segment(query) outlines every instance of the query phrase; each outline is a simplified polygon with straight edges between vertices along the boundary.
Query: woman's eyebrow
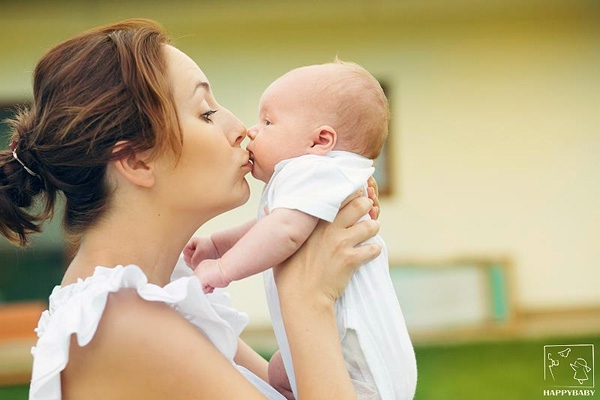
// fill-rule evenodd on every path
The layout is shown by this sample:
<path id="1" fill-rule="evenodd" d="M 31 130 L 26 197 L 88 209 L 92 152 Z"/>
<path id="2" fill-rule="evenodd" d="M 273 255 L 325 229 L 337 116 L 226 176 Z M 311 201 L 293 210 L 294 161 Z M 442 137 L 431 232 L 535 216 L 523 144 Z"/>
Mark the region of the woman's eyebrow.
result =
<path id="1" fill-rule="evenodd" d="M 211 90 L 210 83 L 203 81 L 201 81 L 197 83 L 192 94 L 192 98 L 193 97 L 195 96 L 197 91 L 201 88 L 210 93 Z"/>

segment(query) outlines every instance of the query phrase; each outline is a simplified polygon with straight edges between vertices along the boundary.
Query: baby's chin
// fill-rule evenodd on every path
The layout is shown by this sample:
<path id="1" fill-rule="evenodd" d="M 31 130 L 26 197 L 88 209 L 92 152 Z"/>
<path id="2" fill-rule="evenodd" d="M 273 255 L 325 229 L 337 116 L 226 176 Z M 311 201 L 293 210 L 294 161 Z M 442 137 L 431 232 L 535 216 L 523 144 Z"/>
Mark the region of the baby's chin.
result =
<path id="1" fill-rule="evenodd" d="M 265 173 L 261 171 L 254 165 L 253 169 L 251 173 L 254 178 L 267 184 L 273 174 L 265 174 Z"/>

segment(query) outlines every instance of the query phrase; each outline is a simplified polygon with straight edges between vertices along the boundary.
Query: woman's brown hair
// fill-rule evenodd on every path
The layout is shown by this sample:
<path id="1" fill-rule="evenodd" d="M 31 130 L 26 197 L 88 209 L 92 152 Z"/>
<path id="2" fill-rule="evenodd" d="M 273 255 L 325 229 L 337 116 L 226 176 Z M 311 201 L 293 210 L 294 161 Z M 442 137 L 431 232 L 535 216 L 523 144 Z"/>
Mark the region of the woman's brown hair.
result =
<path id="1" fill-rule="evenodd" d="M 7 121 L 12 130 L 11 149 L 0 151 L 0 233 L 10 241 L 23 246 L 28 243 L 29 234 L 41 231 L 43 222 L 53 215 L 58 194 L 64 197 L 65 209 L 63 225 L 68 234 L 77 236 L 96 222 L 107 209 L 111 190 L 107 184 L 106 173 L 107 163 L 131 152 L 151 150 L 151 157 L 170 149 L 177 155 L 181 145 L 181 136 L 167 78 L 163 47 L 170 42 L 163 28 L 151 20 L 134 19 L 96 28 L 81 34 L 53 48 L 38 61 L 33 76 L 33 99 L 31 105 L 18 111 L 15 118 Z M 119 141 L 126 141 L 127 145 L 115 147 Z"/>

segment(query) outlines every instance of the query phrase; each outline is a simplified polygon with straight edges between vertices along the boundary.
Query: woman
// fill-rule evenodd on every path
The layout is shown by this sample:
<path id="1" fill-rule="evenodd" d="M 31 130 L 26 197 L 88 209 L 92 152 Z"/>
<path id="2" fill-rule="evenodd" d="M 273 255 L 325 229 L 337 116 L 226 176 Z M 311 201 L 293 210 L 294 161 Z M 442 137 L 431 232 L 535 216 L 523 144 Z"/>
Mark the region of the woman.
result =
<path id="1" fill-rule="evenodd" d="M 208 79 L 192 60 L 170 44 L 161 27 L 148 20 L 131 20 L 88 31 L 53 48 L 40 60 L 34 72 L 34 98 L 31 108 L 21 112 L 13 122 L 11 149 L 0 153 L 0 232 L 10 240 L 26 245 L 30 234 L 41 230 L 41 224 L 52 214 L 59 195 L 65 203 L 64 229 L 80 245 L 38 326 L 30 399 L 246 399 L 279 398 L 279 394 L 259 379 L 266 378 L 267 363 L 237 338 L 245 323 L 243 315 L 230 308 L 224 295 L 205 296 L 196 277 L 183 277 L 170 282 L 183 245 L 204 222 L 247 201 L 250 192 L 244 176 L 252 170 L 247 151 L 240 146 L 247 132 L 242 123 L 214 99 Z M 281 294 L 281 307 L 297 373 L 299 398 L 348 399 L 355 398 L 338 343 L 333 307 L 334 301 L 343 291 L 355 268 L 381 251 L 377 245 L 354 246 L 377 233 L 377 222 L 353 224 L 372 207 L 372 201 L 363 197 L 351 201 L 331 224 L 322 224 L 296 255 L 276 269 L 276 281 Z"/>

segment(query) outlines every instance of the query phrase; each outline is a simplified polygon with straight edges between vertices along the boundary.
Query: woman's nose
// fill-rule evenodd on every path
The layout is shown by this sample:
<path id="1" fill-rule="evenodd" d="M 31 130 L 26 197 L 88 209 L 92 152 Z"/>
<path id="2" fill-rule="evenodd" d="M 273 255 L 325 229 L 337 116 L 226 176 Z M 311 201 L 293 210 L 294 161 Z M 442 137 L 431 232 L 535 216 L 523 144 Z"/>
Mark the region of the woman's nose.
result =
<path id="1" fill-rule="evenodd" d="M 242 129 L 238 134 L 238 135 L 235 140 L 234 143 L 235 146 L 241 146 L 241 144 L 246 137 L 247 135 L 247 131 L 245 127 L 245 126 L 242 125 Z"/>
<path id="2" fill-rule="evenodd" d="M 247 129 L 245 125 L 232 113 L 228 109 L 227 111 L 231 116 L 231 124 L 229 131 L 232 132 L 228 135 L 232 144 L 235 146 L 240 146 L 243 141 L 246 137 L 247 133 Z"/>

